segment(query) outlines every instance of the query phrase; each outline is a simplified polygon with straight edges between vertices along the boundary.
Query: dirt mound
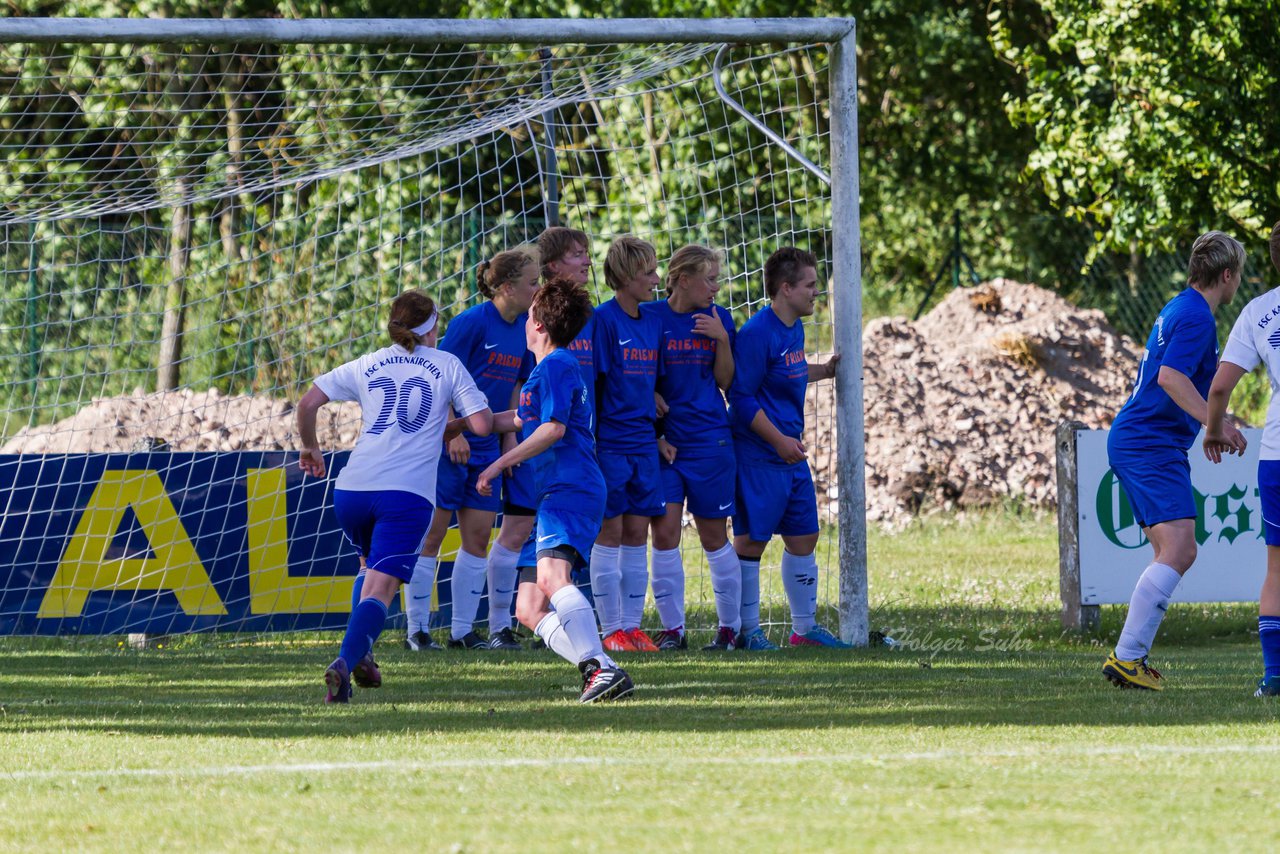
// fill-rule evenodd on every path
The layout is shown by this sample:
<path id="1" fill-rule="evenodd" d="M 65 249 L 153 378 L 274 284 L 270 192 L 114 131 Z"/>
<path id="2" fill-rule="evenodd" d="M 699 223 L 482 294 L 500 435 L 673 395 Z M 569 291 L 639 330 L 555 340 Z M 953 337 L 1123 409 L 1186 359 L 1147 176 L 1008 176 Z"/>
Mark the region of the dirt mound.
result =
<path id="1" fill-rule="evenodd" d="M 1107 426 L 1127 396 L 1136 370 L 1136 344 L 1114 331 L 1100 311 L 1078 309 L 1048 290 L 1007 280 L 996 280 L 976 288 L 956 290 L 917 323 L 901 318 L 876 319 L 864 329 L 868 519 L 883 522 L 900 522 L 923 507 L 969 507 L 1016 498 L 1041 507 L 1055 502 L 1054 430 L 1063 419 L 1076 419 L 1092 427 Z M 834 419 L 809 421 L 809 447 L 832 447 Z M 834 411 L 832 384 L 822 383 L 811 391 L 814 412 Z M 819 477 L 820 494 L 834 495 L 829 478 Z"/>
<path id="2" fill-rule="evenodd" d="M 922 508 L 974 507 L 1012 498 L 1044 506 L 1054 502 L 1054 429 L 1067 417 L 1094 427 L 1107 425 L 1126 396 L 1136 369 L 1136 344 L 1116 333 L 1099 311 L 1078 309 L 1048 290 L 1007 280 L 996 280 L 976 288 L 955 290 L 918 323 L 891 317 L 870 322 L 864 331 L 868 519 L 888 523 L 901 522 Z M 174 451 L 292 450 L 298 447 L 292 402 L 283 399 L 184 391 L 98 399 L 62 422 L 25 429 L 0 449 L 4 453 L 63 453 L 137 450 L 159 437 Z M 811 388 L 806 405 L 806 435 L 821 511 L 833 517 L 838 490 L 834 453 L 836 407 L 833 383 L 823 382 Z M 361 423 L 357 405 L 330 404 L 320 411 L 319 437 L 322 448 L 353 448 Z"/>

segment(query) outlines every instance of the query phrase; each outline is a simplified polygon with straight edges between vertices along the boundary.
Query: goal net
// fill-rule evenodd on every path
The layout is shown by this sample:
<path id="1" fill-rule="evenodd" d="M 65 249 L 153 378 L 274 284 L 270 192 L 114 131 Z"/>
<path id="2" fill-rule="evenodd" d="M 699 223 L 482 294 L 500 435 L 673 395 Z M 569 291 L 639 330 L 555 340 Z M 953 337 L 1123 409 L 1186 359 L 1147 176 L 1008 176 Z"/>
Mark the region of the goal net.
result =
<path id="1" fill-rule="evenodd" d="M 663 260 L 684 243 L 704 243 L 724 251 L 721 299 L 740 324 L 765 303 L 761 267 L 773 249 L 792 243 L 817 254 L 824 283 L 831 275 L 831 190 L 820 173 L 830 168 L 829 49 L 824 45 L 726 47 L 715 43 L 400 46 L 381 44 L 164 44 L 137 42 L 0 44 L 1 193 L 0 495 L 0 634 L 254 632 L 343 627 L 357 565 L 331 515 L 331 482 L 302 478 L 292 405 L 317 374 L 384 345 L 388 301 L 406 288 L 424 288 L 439 302 L 444 321 L 477 303 L 476 264 L 497 251 L 531 240 L 550 223 L 591 233 L 596 297 L 608 299 L 600 269 L 609 239 L 630 232 L 651 241 Z M 832 383 L 810 388 L 807 441 L 824 521 L 833 524 L 837 493 Z M 690 531 L 685 546 L 691 628 L 715 628 L 713 599 L 702 553 Z M 321 409 L 320 444 L 340 462 L 361 428 L 354 403 Z M 762 573 L 765 622 L 786 623 L 787 612 L 772 550 Z M 839 596 L 833 533 L 820 546 L 824 605 Z M 811 358 L 832 349 L 829 302 L 807 328 Z"/>

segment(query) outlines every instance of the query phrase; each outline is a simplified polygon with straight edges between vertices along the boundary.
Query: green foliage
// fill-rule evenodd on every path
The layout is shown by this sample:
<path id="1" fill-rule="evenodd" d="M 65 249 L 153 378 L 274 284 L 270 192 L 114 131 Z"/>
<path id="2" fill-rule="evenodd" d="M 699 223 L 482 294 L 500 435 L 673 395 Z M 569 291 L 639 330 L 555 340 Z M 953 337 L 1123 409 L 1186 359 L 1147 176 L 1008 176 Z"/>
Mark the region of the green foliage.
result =
<path id="1" fill-rule="evenodd" d="M 991 10 L 993 46 L 1024 81 L 1025 90 L 1011 92 L 1005 101 L 1010 116 L 1019 127 L 1034 131 L 1036 146 L 1027 165 L 1050 198 L 1070 216 L 1095 227 L 1101 243 L 1118 248 L 1168 248 L 1204 230 L 1234 225 L 1251 239 L 1264 235 L 1278 213 L 1276 165 L 1280 136 L 1275 120 L 1280 94 L 1275 2 L 1238 3 L 1227 0 L 1193 0 L 1185 2 L 1042 0 L 1042 26 L 1027 26 L 1018 3 L 997 5 Z"/>

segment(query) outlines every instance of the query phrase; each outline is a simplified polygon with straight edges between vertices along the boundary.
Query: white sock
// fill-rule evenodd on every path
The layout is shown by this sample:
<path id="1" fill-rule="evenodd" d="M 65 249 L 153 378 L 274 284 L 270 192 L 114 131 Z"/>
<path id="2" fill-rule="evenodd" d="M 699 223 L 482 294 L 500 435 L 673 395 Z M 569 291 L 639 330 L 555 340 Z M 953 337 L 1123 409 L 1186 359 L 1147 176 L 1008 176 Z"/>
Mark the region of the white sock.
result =
<path id="1" fill-rule="evenodd" d="M 1181 579 L 1181 575 L 1171 567 L 1154 562 L 1146 568 L 1135 587 L 1124 626 L 1115 650 L 1116 658 L 1127 661 L 1140 659 L 1148 654 L 1166 610 L 1168 602 Z"/>
<path id="2" fill-rule="evenodd" d="M 747 558 L 739 556 L 741 571 L 741 600 L 740 609 L 741 631 L 748 632 L 760 626 L 760 600 L 761 596 L 760 575 L 760 560 Z"/>
<path id="3" fill-rule="evenodd" d="M 550 611 L 538 624 L 535 629 L 535 634 L 544 641 L 551 650 L 574 665 L 578 663 L 577 651 L 564 630 L 558 615 L 555 611 Z"/>
<path id="4" fill-rule="evenodd" d="M 410 636 L 419 631 L 425 632 L 429 630 L 432 591 L 434 587 L 437 558 L 433 556 L 421 556 L 417 559 L 411 581 L 404 586 L 402 597 L 408 623 L 407 632 Z"/>
<path id="5" fill-rule="evenodd" d="M 782 580 L 791 610 L 793 631 L 797 634 L 804 635 L 813 629 L 816 624 L 818 567 L 815 553 L 804 556 L 796 556 L 784 550 L 781 563 Z"/>
<path id="6" fill-rule="evenodd" d="M 454 561 L 451 581 L 452 603 L 451 636 L 455 641 L 472 631 L 483 593 L 487 560 L 482 556 L 473 555 L 460 549 Z"/>
<path id="7" fill-rule="evenodd" d="M 551 604 L 558 616 L 562 629 L 567 636 L 576 656 L 575 664 L 591 658 L 599 660 L 602 666 L 612 666 L 614 662 L 604 653 L 596 627 L 595 616 L 589 603 L 576 586 L 569 584 L 556 591 L 551 597 Z"/>
<path id="8" fill-rule="evenodd" d="M 624 545 L 619 548 L 619 562 L 621 581 L 622 625 L 624 629 L 639 628 L 643 617 L 644 606 L 649 587 L 648 550 L 646 546 L 628 546 Z"/>
<path id="9" fill-rule="evenodd" d="M 742 626 L 743 581 L 741 565 L 731 543 L 727 543 L 718 550 L 707 553 L 707 557 L 719 625 L 730 628 L 737 632 Z M 757 608 L 758 612 L 758 562 L 757 564 Z M 655 552 L 655 579 L 657 574 L 657 561 Z"/>
<path id="10" fill-rule="evenodd" d="M 595 545 L 591 549 L 589 571 L 594 601 L 603 633 L 605 637 L 622 628 L 621 587 L 621 571 L 619 567 L 619 548 Z"/>
<path id="11" fill-rule="evenodd" d="M 511 606 L 517 584 L 517 564 L 519 553 L 509 550 L 500 543 L 495 541 L 489 552 L 486 569 L 486 575 L 489 594 L 489 629 L 491 633 L 507 628 L 512 628 Z"/>
<path id="12" fill-rule="evenodd" d="M 685 621 L 685 575 L 681 552 L 678 547 L 669 550 L 653 549 L 652 556 L 652 583 L 655 605 L 664 629 L 669 630 L 679 630 L 682 635 Z"/>

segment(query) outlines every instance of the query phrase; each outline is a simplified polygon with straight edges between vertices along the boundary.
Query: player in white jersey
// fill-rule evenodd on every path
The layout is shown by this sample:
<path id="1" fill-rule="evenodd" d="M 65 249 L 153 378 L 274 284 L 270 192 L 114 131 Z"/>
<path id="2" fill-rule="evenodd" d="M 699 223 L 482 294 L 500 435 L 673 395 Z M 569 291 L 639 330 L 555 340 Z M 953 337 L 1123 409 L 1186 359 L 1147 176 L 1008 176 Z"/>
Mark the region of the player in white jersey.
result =
<path id="1" fill-rule="evenodd" d="M 1260 365 L 1265 365 L 1272 391 L 1259 453 L 1258 476 L 1267 558 L 1267 571 L 1259 597 L 1259 637 L 1263 655 L 1264 673 L 1254 694 L 1259 697 L 1280 695 L 1280 393 L 1280 291 L 1278 287 L 1249 302 L 1242 311 L 1231 331 L 1208 395 L 1208 422 L 1203 445 L 1206 456 L 1214 463 L 1219 463 L 1224 453 L 1243 452 L 1243 447 L 1235 445 L 1226 428 L 1226 413 L 1232 391 L 1244 375 Z M 1280 272 L 1280 225 L 1279 221 L 1272 229 L 1269 247 L 1273 264 Z"/>
<path id="2" fill-rule="evenodd" d="M 357 443 L 334 485 L 334 511 L 344 532 L 366 567 L 356 579 L 352 611 L 338 657 L 326 670 L 327 702 L 348 703 L 353 679 L 363 687 L 378 687 L 382 680 L 370 652 L 384 626 L 388 607 L 401 584 L 409 581 L 430 524 L 436 492 L 436 472 L 444 441 L 466 430 L 477 436 L 489 435 L 493 416 L 484 395 L 454 355 L 435 349 L 437 316 L 432 299 L 421 291 L 411 290 L 393 299 L 387 330 L 394 344 L 345 364 L 317 378 L 297 405 L 297 420 L 302 446 L 299 463 L 304 473 L 323 478 L 327 468 L 315 434 L 318 409 L 331 400 L 359 400 L 363 424 Z M 449 421 L 450 406 L 460 417 Z"/>

